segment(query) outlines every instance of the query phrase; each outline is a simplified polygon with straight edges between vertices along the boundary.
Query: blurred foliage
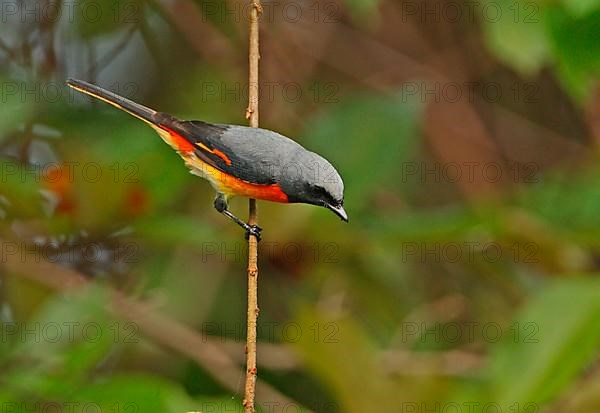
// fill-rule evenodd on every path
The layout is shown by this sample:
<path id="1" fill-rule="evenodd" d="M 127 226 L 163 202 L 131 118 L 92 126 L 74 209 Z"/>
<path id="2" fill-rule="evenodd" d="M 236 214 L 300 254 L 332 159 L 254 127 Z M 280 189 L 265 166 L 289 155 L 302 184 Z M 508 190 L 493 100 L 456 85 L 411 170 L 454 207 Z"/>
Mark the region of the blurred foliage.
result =
<path id="1" fill-rule="evenodd" d="M 302 9 L 302 21 L 293 19 L 297 5 L 267 5 L 262 26 L 261 78 L 265 83 L 261 92 L 261 125 L 287 134 L 331 161 L 344 177 L 350 224 L 344 225 L 326 210 L 303 205 L 258 204 L 265 236 L 260 248 L 259 381 L 291 404 L 275 403 L 259 392 L 260 412 L 428 412 L 597 413 L 600 409 L 600 286 L 598 282 L 600 243 L 600 173 L 596 145 L 600 10 L 597 0 L 566 0 L 561 2 L 489 1 L 477 5 L 476 20 L 454 20 L 430 14 L 456 4 L 354 0 L 343 3 L 316 3 Z M 89 14 L 54 20 L 8 14 L 0 29 L 0 228 L 2 240 L 0 283 L 0 411 L 220 412 L 241 411 L 244 367 L 246 245 L 239 230 L 212 210 L 213 191 L 208 184 L 189 174 L 179 158 L 147 126 L 101 102 L 91 102 L 62 86 L 67 76 L 85 78 L 161 111 L 217 123 L 244 123 L 246 79 L 245 17 L 239 4 L 224 2 L 85 1 L 76 4 Z M 429 77 L 454 84 L 535 85 L 531 101 L 507 88 L 503 96 L 518 96 L 513 105 L 492 100 L 476 87 L 471 98 L 454 101 L 432 89 L 413 94 Z M 453 182 L 439 166 L 462 163 L 509 165 L 523 174 L 487 193 L 466 178 Z M 115 309 L 115 290 L 148 306 L 162 322 L 152 326 L 134 323 Z M 232 200 L 232 210 L 241 215 L 247 209 L 245 200 Z M 223 357 L 229 359 L 235 370 L 213 363 Z M 196 342 L 180 331 L 188 325 Z M 523 168 L 536 165 L 533 175 Z"/>
<path id="2" fill-rule="evenodd" d="M 398 96 L 387 99 L 365 96 L 350 98 L 341 103 L 326 115 L 317 120 L 311 125 L 312 129 L 307 132 L 307 145 L 318 153 L 332 153 L 328 158 L 340 171 L 343 176 L 352 175 L 352 179 L 346 179 L 345 188 L 350 194 L 361 194 L 361 196 L 347 199 L 345 205 L 350 209 L 357 212 L 367 207 L 366 202 L 373 197 L 373 190 L 392 190 L 397 184 L 396 180 L 399 172 L 399 166 L 413 160 L 417 147 L 417 124 L 420 114 L 417 101 L 399 92 Z M 339 145 L 343 139 L 343 151 L 330 150 L 337 140 Z"/>
<path id="3" fill-rule="evenodd" d="M 600 47 L 595 39 L 599 31 L 600 9 L 600 1 L 573 1 L 569 0 L 561 2 L 525 1 L 502 1 L 489 1 L 489 13 L 483 24 L 491 50 L 506 63 L 525 74 L 532 76 L 543 67 L 552 64 L 556 66 L 557 73 L 569 92 L 580 99 L 589 99 L 597 81 L 597 76 L 600 71 Z"/>

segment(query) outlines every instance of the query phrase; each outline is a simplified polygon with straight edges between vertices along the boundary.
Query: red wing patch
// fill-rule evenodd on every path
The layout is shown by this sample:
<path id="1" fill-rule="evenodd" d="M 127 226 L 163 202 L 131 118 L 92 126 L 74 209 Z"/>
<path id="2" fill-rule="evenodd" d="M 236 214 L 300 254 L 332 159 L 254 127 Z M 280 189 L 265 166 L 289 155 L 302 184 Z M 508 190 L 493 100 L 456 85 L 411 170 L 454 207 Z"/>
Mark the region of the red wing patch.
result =
<path id="1" fill-rule="evenodd" d="M 213 149 L 211 152 L 218 156 L 229 166 L 232 164 L 231 160 L 221 151 L 217 149 Z"/>
<path id="2" fill-rule="evenodd" d="M 193 152 L 195 149 L 193 144 L 176 132 L 169 128 L 162 125 L 160 127 L 168 132 L 173 142 L 177 146 L 178 151 L 185 152 Z"/>

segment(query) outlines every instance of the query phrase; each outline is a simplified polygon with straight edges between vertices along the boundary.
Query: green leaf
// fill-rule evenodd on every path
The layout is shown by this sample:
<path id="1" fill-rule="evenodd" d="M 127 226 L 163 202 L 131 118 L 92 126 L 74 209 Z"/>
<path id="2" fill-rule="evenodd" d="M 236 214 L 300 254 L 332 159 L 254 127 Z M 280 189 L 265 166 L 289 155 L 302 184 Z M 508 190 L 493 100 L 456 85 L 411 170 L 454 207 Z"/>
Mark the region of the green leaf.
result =
<path id="1" fill-rule="evenodd" d="M 396 385 L 393 381 L 381 374 L 376 361 L 377 348 L 364 329 L 352 317 L 345 317 L 334 321 L 328 320 L 326 314 L 305 306 L 299 312 L 296 321 L 301 333 L 296 344 L 299 352 L 307 364 L 307 368 L 315 374 L 332 390 L 340 404 L 336 410 L 353 413 L 370 411 L 374 400 L 381 406 L 397 406 L 410 391 L 410 385 L 405 388 Z M 356 397 L 357 389 L 360 389 L 361 397 Z"/>
<path id="2" fill-rule="evenodd" d="M 571 15 L 575 17 L 582 17 L 586 15 L 591 12 L 600 8 L 600 0 L 563 0 L 562 2 Z"/>
<path id="3" fill-rule="evenodd" d="M 166 216 L 154 217 L 138 221 L 136 225 L 136 234 L 151 242 L 161 246 L 178 245 L 188 245 L 196 247 L 203 247 L 209 242 L 213 241 L 218 234 L 205 222 L 196 220 L 185 216 L 165 215 Z"/>
<path id="4" fill-rule="evenodd" d="M 5 211 L 9 217 L 20 218 L 29 218 L 39 216 L 42 212 L 43 200 L 40 190 L 42 189 L 41 174 L 35 166 L 26 166 L 4 160 L 0 160 L 0 168 L 3 177 L 0 181 L 0 195 L 4 198 L 0 208 Z"/>
<path id="5" fill-rule="evenodd" d="M 496 348 L 491 359 L 492 388 L 495 395 L 494 399 L 506 406 L 516 403 L 522 406 L 528 403 L 542 404 L 555 398 L 588 364 L 599 352 L 600 336 L 600 279 L 572 279 L 557 282 L 545 289 L 528 304 L 517 319 L 519 335 L 515 334 Z"/>
<path id="6" fill-rule="evenodd" d="M 392 97 L 370 96 L 358 97 L 336 105 L 335 109 L 315 121 L 307 134 L 307 148 L 320 154 L 332 162 L 344 179 L 346 187 L 346 205 L 348 210 L 363 207 L 369 200 L 374 191 L 383 188 L 398 189 L 399 164 L 413 156 L 418 140 L 417 122 L 420 117 L 421 106 L 413 99 L 402 93 L 398 93 Z"/>
<path id="7" fill-rule="evenodd" d="M 346 3 L 351 14 L 356 23 L 360 24 L 365 22 L 365 20 L 371 17 L 375 17 L 379 4 L 379 0 L 346 0 Z"/>
<path id="8" fill-rule="evenodd" d="M 501 0 L 497 2 L 487 2 L 482 10 L 483 26 L 489 48 L 502 61 L 525 75 L 534 76 L 543 66 L 554 63 L 559 78 L 573 96 L 581 100 L 589 97 L 600 72 L 600 43 L 596 40 L 600 22 L 600 10 L 597 0 L 565 0 L 560 4 L 553 3 Z"/>
<path id="9" fill-rule="evenodd" d="M 175 383 L 158 377 L 138 374 L 117 374 L 108 378 L 99 380 L 87 385 L 76 392 L 75 397 L 82 405 L 89 404 L 99 406 L 95 411 L 117 411 L 125 413 L 144 412 L 154 411 L 168 413 L 179 413 L 198 410 L 200 403 L 195 401 L 185 393 L 183 389 Z"/>
<path id="10" fill-rule="evenodd" d="M 138 23 L 143 17 L 143 3 L 138 0 L 83 0 L 75 4 L 71 11 L 76 20 L 79 33 L 84 37 L 91 37 L 112 32 L 126 25 Z"/>
<path id="11" fill-rule="evenodd" d="M 39 83 L 14 81 L 0 76 L 0 85 L 2 97 L 2 108 L 0 111 L 0 142 L 4 140 L 8 134 L 21 124 L 25 123 L 33 114 L 34 106 L 36 99 L 31 97 L 31 90 L 37 91 L 40 87 Z"/>
<path id="12" fill-rule="evenodd" d="M 588 98 L 596 85 L 600 71 L 600 43 L 597 38 L 600 31 L 600 9 L 579 18 L 574 17 L 562 9 L 556 7 L 549 10 L 548 18 L 553 48 L 557 61 L 559 75 L 568 88 L 577 98 L 584 99 Z"/>
<path id="13" fill-rule="evenodd" d="M 54 297 L 39 310 L 36 317 L 19 327 L 28 331 L 21 331 L 18 336 L 19 340 L 10 357 L 16 362 L 21 363 L 22 368 L 11 370 L 6 379 L 9 388 L 20 390 L 33 389 L 44 395 L 52 396 L 69 394 L 74 386 L 82 380 L 85 375 L 106 357 L 114 343 L 114 337 L 111 333 L 111 319 L 105 311 L 107 296 L 101 288 L 87 288 L 74 295 Z"/>
<path id="14" fill-rule="evenodd" d="M 532 76 L 551 59 L 551 53 L 550 42 L 544 22 L 544 10 L 538 2 L 529 2 L 504 0 L 486 2 L 484 6 L 478 10 L 481 14 L 483 22 L 482 26 L 485 34 L 487 43 L 492 52 L 502 61 L 524 74 Z"/>
<path id="15" fill-rule="evenodd" d="M 550 226 L 569 235 L 570 238 L 588 245 L 600 246 L 597 234 L 600 232 L 600 216 L 597 212 L 600 208 L 600 187 L 598 183 L 600 172 L 596 169 L 592 169 L 575 175 L 571 172 L 557 172 L 545 178 L 543 182 L 521 193 L 517 201 L 521 207 L 532 212 L 541 218 Z"/>

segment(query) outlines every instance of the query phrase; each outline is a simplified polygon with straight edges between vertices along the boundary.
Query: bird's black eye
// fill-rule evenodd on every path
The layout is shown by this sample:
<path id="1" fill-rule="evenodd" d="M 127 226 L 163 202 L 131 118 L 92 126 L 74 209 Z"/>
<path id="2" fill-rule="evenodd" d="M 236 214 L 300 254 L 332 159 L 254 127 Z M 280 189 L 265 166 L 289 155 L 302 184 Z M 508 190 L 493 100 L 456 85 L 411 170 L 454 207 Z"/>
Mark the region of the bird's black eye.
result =
<path id="1" fill-rule="evenodd" d="M 315 185 L 311 187 L 311 190 L 312 194 L 318 197 L 322 197 L 326 195 L 327 194 L 326 190 L 322 187 L 317 185 Z"/>
<path id="2" fill-rule="evenodd" d="M 310 189 L 311 195 L 316 199 L 322 201 L 327 204 L 331 205 L 336 203 L 335 201 L 329 192 L 324 188 L 318 185 L 313 185 Z"/>

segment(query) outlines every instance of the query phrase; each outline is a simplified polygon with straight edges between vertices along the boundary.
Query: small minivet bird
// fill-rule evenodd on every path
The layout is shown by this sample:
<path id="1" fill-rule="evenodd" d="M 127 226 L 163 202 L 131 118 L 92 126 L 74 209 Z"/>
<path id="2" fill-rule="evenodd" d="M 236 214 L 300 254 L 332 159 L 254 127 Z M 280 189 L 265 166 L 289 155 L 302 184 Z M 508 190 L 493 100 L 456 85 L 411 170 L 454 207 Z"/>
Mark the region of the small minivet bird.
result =
<path id="1" fill-rule="evenodd" d="M 214 203 L 215 209 L 229 218 L 246 230 L 246 238 L 253 234 L 259 241 L 261 228 L 244 222 L 228 210 L 228 199 L 235 195 L 251 198 L 283 203 L 305 203 L 328 208 L 346 222 L 348 218 L 343 206 L 343 182 L 337 171 L 328 161 L 317 154 L 306 149 L 291 139 L 270 130 L 235 125 L 213 124 L 201 121 L 182 121 L 170 115 L 150 109 L 102 88 L 80 80 L 70 79 L 66 83 L 74 89 L 104 101 L 140 119 L 150 125 L 166 143 L 178 152 L 192 173 L 208 180 L 217 193 Z"/>

